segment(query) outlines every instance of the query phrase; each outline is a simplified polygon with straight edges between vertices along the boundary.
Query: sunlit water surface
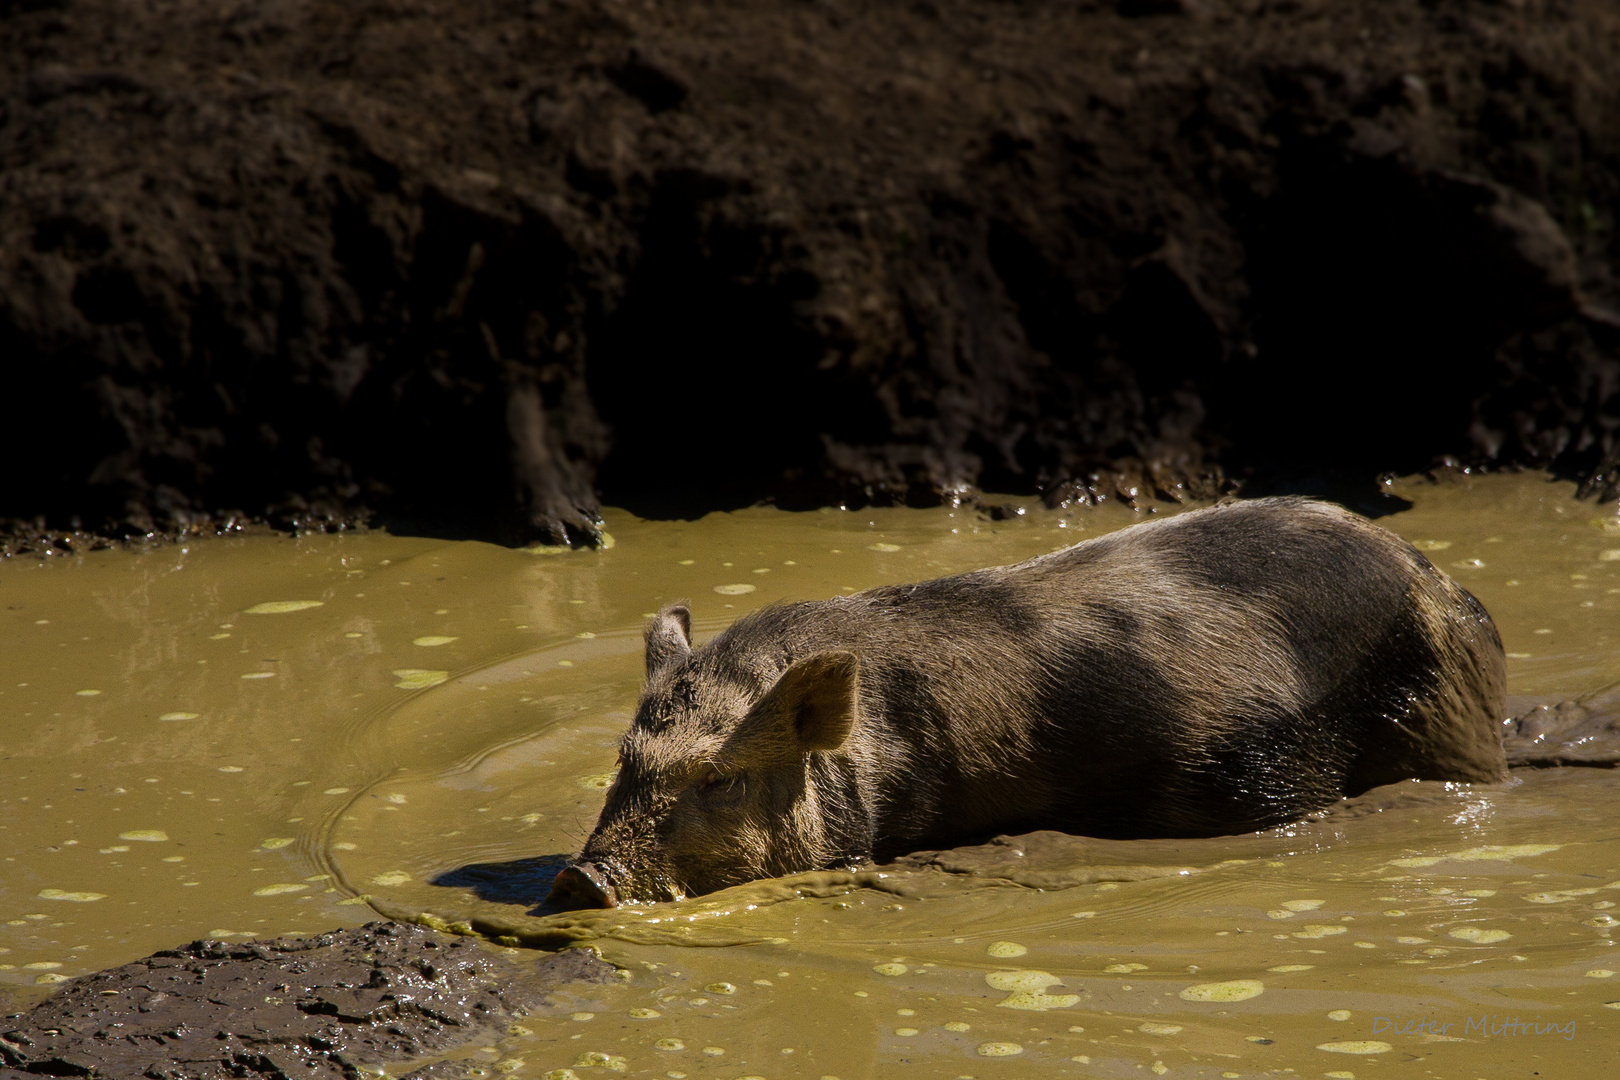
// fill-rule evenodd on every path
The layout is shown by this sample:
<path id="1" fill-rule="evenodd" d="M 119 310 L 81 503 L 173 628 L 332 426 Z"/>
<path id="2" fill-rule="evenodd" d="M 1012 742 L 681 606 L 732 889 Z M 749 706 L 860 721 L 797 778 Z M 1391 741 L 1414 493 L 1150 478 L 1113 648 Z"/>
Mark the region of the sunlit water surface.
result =
<path id="1" fill-rule="evenodd" d="M 1050 513 L 1033 504 L 1025 516 L 993 524 L 969 509 L 789 513 L 763 508 L 684 522 L 649 522 L 610 512 L 611 550 L 547 554 L 383 534 L 219 539 L 0 565 L 0 990 L 20 1006 L 65 979 L 205 935 L 233 939 L 313 932 L 394 914 L 522 945 L 580 941 L 627 969 L 623 983 L 553 1000 L 499 1041 L 458 1054 L 490 1075 L 736 1077 L 1312 1076 L 1597 1077 L 1620 1064 L 1620 952 L 1612 941 L 1620 895 L 1620 776 L 1604 768 L 1522 772 L 1502 787 L 1406 783 L 1377 791 L 1312 822 L 1257 836 L 1184 842 L 1105 843 L 1044 834 L 856 875 L 810 874 L 670 905 L 548 917 L 533 914 L 560 856 L 578 847 L 594 822 L 638 688 L 641 622 L 662 602 L 690 598 L 700 641 L 763 603 L 831 595 L 1023 559 L 1141 520 L 1117 505 Z M 1612 508 L 1574 500 L 1570 486 L 1527 475 L 1394 485 L 1415 507 L 1383 519 L 1484 600 L 1504 632 L 1514 707 L 1574 697 L 1620 680 L 1620 529 Z"/>

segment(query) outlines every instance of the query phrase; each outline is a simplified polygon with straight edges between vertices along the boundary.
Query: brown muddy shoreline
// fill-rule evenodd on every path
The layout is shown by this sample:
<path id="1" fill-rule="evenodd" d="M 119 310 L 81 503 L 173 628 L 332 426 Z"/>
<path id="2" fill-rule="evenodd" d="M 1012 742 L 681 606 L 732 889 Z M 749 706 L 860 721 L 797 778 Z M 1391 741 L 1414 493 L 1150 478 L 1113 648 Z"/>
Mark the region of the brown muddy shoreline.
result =
<path id="1" fill-rule="evenodd" d="M 165 1080 L 235 1076 L 356 1078 L 362 1068 L 447 1055 L 481 1037 L 499 1038 L 511 1023 L 547 1006 L 547 995 L 564 984 L 610 982 L 616 970 L 583 948 L 535 958 L 404 923 L 377 922 L 311 937 L 235 944 L 206 939 L 79 979 L 26 1013 L 0 1018 L 0 1077 L 47 1076 L 150 1077 Z M 456 1062 L 440 1062 L 406 1074 L 420 1079 L 468 1075 Z"/>
<path id="2" fill-rule="evenodd" d="M 372 514 L 391 527 L 576 544 L 598 537 L 600 498 L 642 514 L 688 514 L 771 499 L 788 506 L 937 501 L 973 489 L 1072 499 L 1201 497 L 1250 474 L 1268 491 L 1421 470 L 1448 453 L 1460 466 L 1543 466 L 1616 495 L 1620 150 L 1620 17 L 1603 1 L 1225 0 L 1158 4 L 718 3 L 651 7 L 600 0 L 352 5 L 313 0 L 224 9 L 33 0 L 0 8 L 0 371 L 0 419 L 20 454 L 0 484 L 0 515 L 52 534 L 141 535 L 242 518 L 293 528 L 335 527 Z"/>

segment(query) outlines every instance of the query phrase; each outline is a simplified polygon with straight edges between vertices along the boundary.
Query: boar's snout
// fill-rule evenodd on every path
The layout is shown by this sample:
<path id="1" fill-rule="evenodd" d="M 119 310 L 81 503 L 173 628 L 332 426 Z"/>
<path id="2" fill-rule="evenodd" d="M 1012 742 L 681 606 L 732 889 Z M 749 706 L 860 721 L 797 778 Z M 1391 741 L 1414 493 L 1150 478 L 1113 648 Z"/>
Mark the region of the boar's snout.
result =
<path id="1" fill-rule="evenodd" d="M 588 862 L 578 862 L 568 866 L 557 874 L 546 902 L 563 909 L 574 909 L 591 907 L 612 908 L 618 906 L 614 887 L 600 867 Z"/>

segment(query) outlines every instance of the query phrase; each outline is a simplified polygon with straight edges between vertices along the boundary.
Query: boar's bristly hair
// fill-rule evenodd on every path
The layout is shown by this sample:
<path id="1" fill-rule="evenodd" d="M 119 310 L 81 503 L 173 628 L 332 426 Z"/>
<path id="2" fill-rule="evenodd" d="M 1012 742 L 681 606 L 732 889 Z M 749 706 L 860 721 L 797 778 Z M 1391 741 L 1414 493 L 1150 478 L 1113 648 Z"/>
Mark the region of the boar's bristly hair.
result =
<path id="1" fill-rule="evenodd" d="M 1489 782 L 1507 776 L 1498 733 L 1506 693 L 1504 659 L 1496 628 L 1480 604 L 1400 538 L 1343 509 L 1298 497 L 1232 503 L 1143 524 L 1015 565 L 825 600 L 774 605 L 743 617 L 705 645 L 693 648 L 688 607 L 666 606 L 646 627 L 647 681 L 601 816 L 564 888 L 580 903 L 670 899 L 793 871 L 838 868 L 1003 832 L 1044 827 L 1107 837 L 1210 836 L 1276 826 L 1378 784 L 1409 778 Z"/>

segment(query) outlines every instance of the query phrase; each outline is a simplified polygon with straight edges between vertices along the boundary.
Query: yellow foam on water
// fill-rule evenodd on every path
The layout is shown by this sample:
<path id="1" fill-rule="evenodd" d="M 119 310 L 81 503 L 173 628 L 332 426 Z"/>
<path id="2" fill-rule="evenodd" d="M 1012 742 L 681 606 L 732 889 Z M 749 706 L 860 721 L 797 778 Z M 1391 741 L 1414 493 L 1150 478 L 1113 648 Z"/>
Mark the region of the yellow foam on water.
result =
<path id="1" fill-rule="evenodd" d="M 427 635 L 413 639 L 413 645 L 425 647 L 437 647 L 449 644 L 460 639 L 455 636 Z"/>
<path id="2" fill-rule="evenodd" d="M 586 1052 L 581 1054 L 574 1064 L 574 1068 L 589 1067 L 604 1068 L 612 1071 L 623 1072 L 628 1070 L 628 1064 L 625 1058 L 600 1052 Z"/>
<path id="3" fill-rule="evenodd" d="M 1347 1021 L 1352 1018 L 1352 1011 L 1344 1009 L 1330 1011 L 1327 1015 L 1328 1019 L 1339 1022 Z"/>
<path id="4" fill-rule="evenodd" d="M 1512 934 L 1504 930 L 1496 929 L 1487 929 L 1469 926 L 1450 929 L 1448 935 L 1455 938 L 1477 944 L 1492 944 L 1512 938 Z"/>
<path id="5" fill-rule="evenodd" d="M 1005 941 L 997 941 L 987 946 L 987 952 L 990 956 L 1000 958 L 1010 958 L 1025 955 L 1028 951 L 1026 946 L 1015 942 Z"/>
<path id="6" fill-rule="evenodd" d="M 259 671 L 242 674 L 239 678 L 243 680 L 259 680 L 272 678 L 276 676 L 276 672 Z"/>
<path id="7" fill-rule="evenodd" d="M 263 897 L 295 893 L 308 890 L 311 886 L 301 883 L 278 883 L 254 889 L 252 895 L 258 897 Z"/>
<path id="8" fill-rule="evenodd" d="M 245 614 L 265 615 L 290 613 L 317 607 L 324 606 L 324 602 L 313 600 L 297 600 L 295 601 L 277 601 L 260 603 L 244 610 Z"/>
<path id="9" fill-rule="evenodd" d="M 161 830 L 150 829 L 130 830 L 119 835 L 119 839 L 131 841 L 158 842 L 165 842 L 169 840 L 167 833 Z"/>
<path id="10" fill-rule="evenodd" d="M 1580 897 L 1596 894 L 1598 888 L 1589 888 L 1549 891 L 1526 895 L 1524 899 L 1533 903 L 1549 905 L 1567 902 Z"/>
<path id="11" fill-rule="evenodd" d="M 888 553 L 896 552 L 901 550 L 901 546 L 896 544 L 880 542 L 868 545 L 868 550 L 879 552 Z"/>
<path id="12" fill-rule="evenodd" d="M 756 591 L 757 587 L 753 584 L 738 583 L 713 586 L 713 591 L 718 594 L 727 596 L 744 595 Z"/>
<path id="13" fill-rule="evenodd" d="M 581 787 L 591 790 L 605 790 L 611 786 L 616 776 L 616 772 L 590 775 L 579 778 L 578 782 Z"/>
<path id="14" fill-rule="evenodd" d="M 971 1025 L 958 1021 L 952 1021 L 944 1024 L 943 1029 L 954 1032 L 964 1032 L 970 1030 Z"/>
<path id="15" fill-rule="evenodd" d="M 629 1011 L 629 1015 L 635 1019 L 655 1019 L 660 1017 L 661 1013 L 657 1010 L 646 1008 L 634 1008 Z"/>
<path id="16" fill-rule="evenodd" d="M 42 899 L 83 903 L 92 902 L 106 898 L 106 894 L 91 892 L 66 891 L 52 888 L 48 888 L 40 891 L 37 896 Z"/>
<path id="17" fill-rule="evenodd" d="M 1138 971 L 1149 970 L 1148 965 L 1133 962 L 1109 965 L 1103 970 L 1107 973 L 1118 974 L 1127 974 Z"/>
<path id="18" fill-rule="evenodd" d="M 664 1038 L 658 1040 L 653 1043 L 654 1048 L 663 1051 L 679 1051 L 684 1049 L 684 1044 L 681 1040 L 674 1038 Z"/>
<path id="19" fill-rule="evenodd" d="M 1032 970 L 1009 970 L 988 973 L 985 977 L 985 982 L 994 989 L 1005 992 L 1022 991 L 1041 991 L 1050 986 L 1063 984 L 1061 979 L 1047 972 Z"/>
<path id="20" fill-rule="evenodd" d="M 1182 1000 L 1200 1002 L 1226 1003 L 1247 1000 L 1261 995 L 1264 991 L 1264 984 L 1257 980 L 1233 980 L 1224 982 L 1197 984 L 1184 988 L 1178 995 Z"/>
<path id="21" fill-rule="evenodd" d="M 372 884 L 388 887 L 403 885 L 411 880 L 411 875 L 405 871 L 395 870 L 376 875 L 371 880 Z"/>
<path id="22" fill-rule="evenodd" d="M 261 841 L 261 848 L 267 850 L 277 850 L 291 845 L 295 842 L 295 838 L 287 837 L 272 837 Z"/>
<path id="23" fill-rule="evenodd" d="M 1393 1048 L 1390 1044 L 1380 1041 L 1366 1040 L 1364 1041 L 1347 1041 L 1318 1044 L 1316 1048 L 1323 1051 L 1357 1055 L 1374 1055 L 1390 1052 Z"/>
<path id="24" fill-rule="evenodd" d="M 1290 973 L 1304 971 L 1313 970 L 1315 965 L 1305 964 L 1285 964 L 1268 968 L 1266 971 L 1276 973 Z"/>
<path id="25" fill-rule="evenodd" d="M 177 711 L 163 714 L 158 717 L 158 720 L 167 722 L 188 720 L 197 718 L 200 714 L 192 712 Z"/>
<path id="26" fill-rule="evenodd" d="M 1023 1052 L 1023 1047 L 1015 1042 L 984 1042 L 976 1048 L 979 1055 L 989 1057 L 1014 1056 Z"/>
<path id="27" fill-rule="evenodd" d="M 1158 1036 L 1174 1036 L 1184 1029 L 1179 1025 L 1155 1022 L 1150 1022 L 1141 1023 L 1136 1030 L 1146 1034 Z"/>
<path id="28" fill-rule="evenodd" d="M 1445 861 L 1509 861 L 1519 858 L 1532 857 L 1561 849 L 1563 844 L 1522 844 L 1518 845 L 1487 845 L 1445 855 L 1412 857 L 1392 860 L 1385 865 L 1407 868 L 1420 868 L 1432 866 Z"/>
<path id="29" fill-rule="evenodd" d="M 1047 987 L 1062 984 L 1062 980 L 1044 971 L 1026 970 L 991 972 L 985 976 L 986 983 L 996 990 L 1007 992 L 1010 996 L 998 1003 L 998 1007 L 1029 1011 L 1041 1011 L 1071 1007 L 1081 1000 L 1079 995 L 1049 995 L 1044 992 Z"/>
<path id="30" fill-rule="evenodd" d="M 898 963 L 884 963 L 873 966 L 872 970 L 880 975 L 891 976 L 897 976 L 905 974 L 908 969 L 906 965 Z"/>
<path id="31" fill-rule="evenodd" d="M 1593 969 L 1585 972 L 1585 977 L 1600 979 L 1605 979 L 1613 977 L 1617 972 L 1607 969 Z"/>
<path id="32" fill-rule="evenodd" d="M 1325 901 L 1320 899 L 1302 899 L 1282 902 L 1281 907 L 1293 912 L 1304 912 L 1313 911 L 1324 905 Z"/>
<path id="33" fill-rule="evenodd" d="M 411 690 L 424 689 L 439 685 L 448 680 L 449 671 L 443 670 L 419 669 L 396 669 L 391 672 L 400 680 L 393 685 L 397 688 Z"/>
<path id="34" fill-rule="evenodd" d="M 736 994 L 736 987 L 732 984 L 728 982 L 716 982 L 706 985 L 704 988 L 707 992 L 726 995 Z"/>
<path id="35" fill-rule="evenodd" d="M 82 689 L 75 692 L 76 696 L 87 697 L 100 696 L 103 692 L 98 689 Z"/>
<path id="36" fill-rule="evenodd" d="M 1304 939 L 1317 939 L 1344 934 L 1348 931 L 1347 927 L 1341 925 L 1325 924 L 1309 924 L 1300 931 L 1293 933 L 1292 937 Z"/>

